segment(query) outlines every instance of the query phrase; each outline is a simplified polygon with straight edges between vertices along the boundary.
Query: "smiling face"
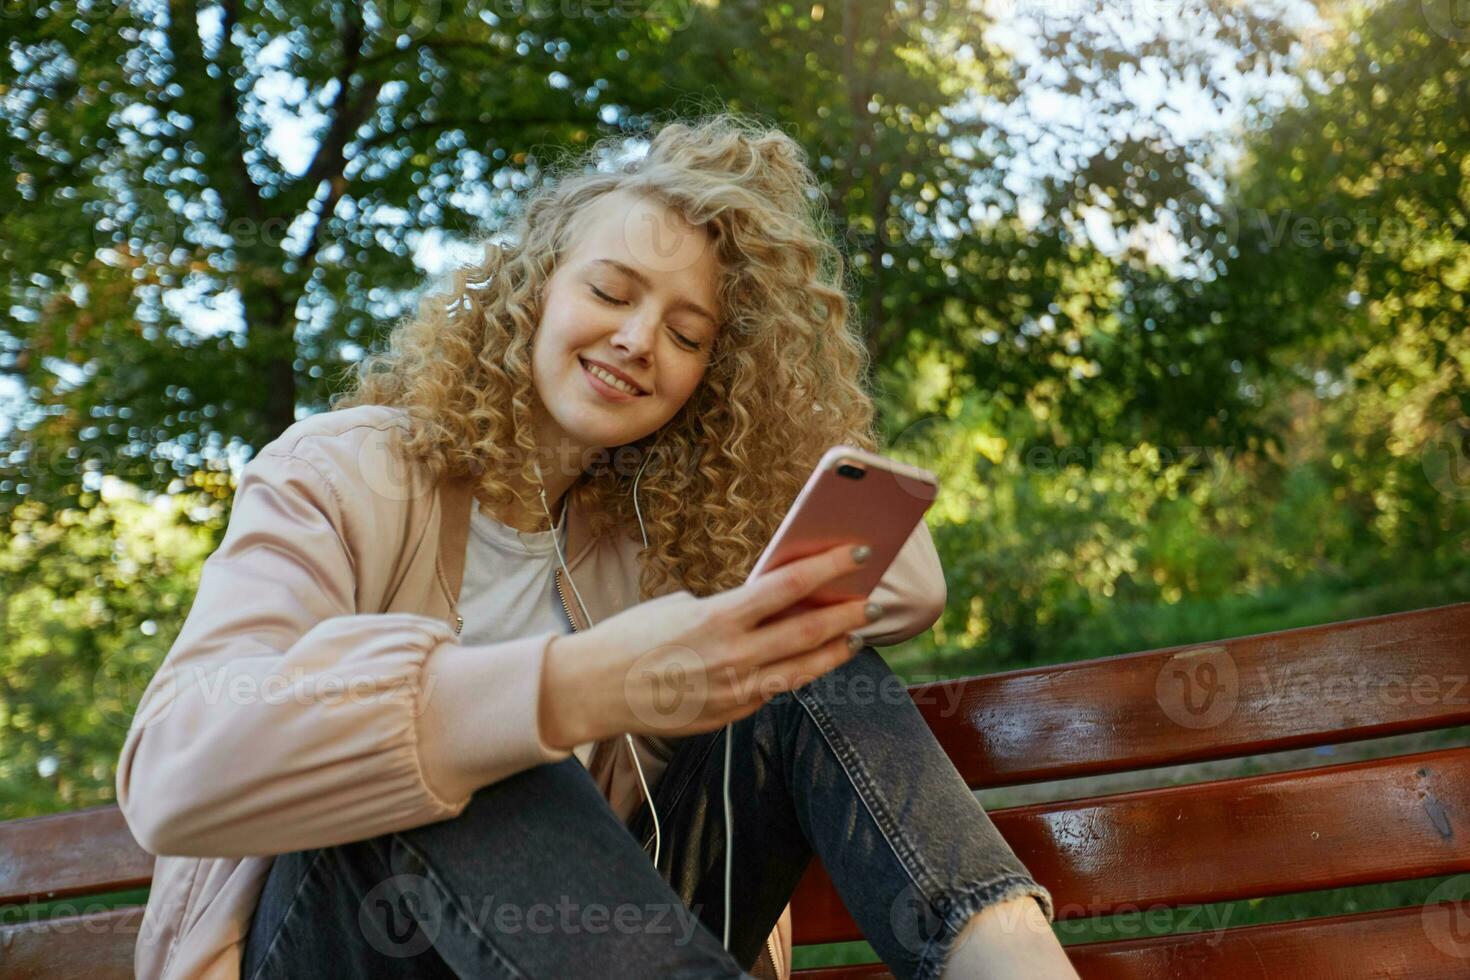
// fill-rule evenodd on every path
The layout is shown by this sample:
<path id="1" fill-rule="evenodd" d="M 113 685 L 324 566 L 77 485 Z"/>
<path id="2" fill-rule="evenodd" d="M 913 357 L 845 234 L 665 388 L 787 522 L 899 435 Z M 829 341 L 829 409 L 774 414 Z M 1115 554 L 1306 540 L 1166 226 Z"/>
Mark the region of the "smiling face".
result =
<path id="1" fill-rule="evenodd" d="M 564 450 L 580 451 L 628 444 L 662 427 L 686 403 L 702 379 L 718 333 L 718 258 L 711 236 L 653 198 L 615 191 L 594 202 L 581 224 L 581 233 L 544 288 L 540 325 L 533 342 L 532 377 L 542 406 L 538 407 L 538 444 L 559 457 Z"/>

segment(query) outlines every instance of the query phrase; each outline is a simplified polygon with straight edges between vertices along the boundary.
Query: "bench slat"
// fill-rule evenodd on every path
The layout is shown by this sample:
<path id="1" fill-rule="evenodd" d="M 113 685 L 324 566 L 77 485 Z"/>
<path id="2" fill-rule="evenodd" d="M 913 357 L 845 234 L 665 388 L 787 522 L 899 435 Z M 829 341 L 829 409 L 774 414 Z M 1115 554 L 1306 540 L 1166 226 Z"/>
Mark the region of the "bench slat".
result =
<path id="1" fill-rule="evenodd" d="M 55 980 L 59 978 L 85 977 L 89 980 L 130 980 L 133 976 L 133 951 L 144 912 L 141 906 L 124 908 L 0 928 L 0 974 L 8 980 Z"/>
<path id="2" fill-rule="evenodd" d="M 1059 920 L 1174 905 L 1213 902 L 1470 871 L 1470 746 L 1348 764 L 999 810 L 992 814 L 995 824 L 1033 875 L 1051 890 Z M 862 938 L 817 859 L 798 883 L 793 910 L 795 945 Z"/>
<path id="3" fill-rule="evenodd" d="M 1351 741 L 1470 724 L 1470 602 L 1448 606 L 1234 639 L 916 686 L 910 692 L 941 743 L 971 787 L 992 787 L 1123 771 Z"/>
<path id="4" fill-rule="evenodd" d="M 117 806 L 103 806 L 83 810 L 0 823 L 0 903 L 26 902 L 32 899 L 61 898 L 145 886 L 151 881 L 154 858 L 142 850 L 131 835 Z"/>
<path id="5" fill-rule="evenodd" d="M 1470 937 L 1454 931 L 1452 923 L 1470 918 L 1470 903 L 1446 903 L 1374 912 L 1251 926 L 1218 931 L 1074 945 L 1066 949 L 1083 980 L 1273 980 L 1284 977 L 1309 977 L 1315 980 L 1343 980 L 1366 977 L 1391 977 L 1397 980 L 1462 980 L 1470 971 Z M 892 980 L 892 973 L 879 964 L 795 971 L 798 980 Z"/>

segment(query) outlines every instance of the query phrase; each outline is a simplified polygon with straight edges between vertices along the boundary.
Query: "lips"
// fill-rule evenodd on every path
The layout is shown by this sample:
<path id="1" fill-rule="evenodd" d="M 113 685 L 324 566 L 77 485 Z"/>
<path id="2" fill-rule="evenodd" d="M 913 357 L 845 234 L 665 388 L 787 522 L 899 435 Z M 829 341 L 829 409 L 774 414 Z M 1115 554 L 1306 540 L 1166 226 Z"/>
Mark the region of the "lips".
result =
<path id="1" fill-rule="evenodd" d="M 612 376 L 635 390 L 636 394 L 632 392 L 623 392 L 633 397 L 641 397 L 649 393 L 624 373 L 604 363 L 584 358 L 578 358 L 585 369 L 595 368 Z M 610 385 L 615 390 L 622 390 L 616 386 Z M 604 379 L 598 379 L 604 383 L 609 383 Z"/>

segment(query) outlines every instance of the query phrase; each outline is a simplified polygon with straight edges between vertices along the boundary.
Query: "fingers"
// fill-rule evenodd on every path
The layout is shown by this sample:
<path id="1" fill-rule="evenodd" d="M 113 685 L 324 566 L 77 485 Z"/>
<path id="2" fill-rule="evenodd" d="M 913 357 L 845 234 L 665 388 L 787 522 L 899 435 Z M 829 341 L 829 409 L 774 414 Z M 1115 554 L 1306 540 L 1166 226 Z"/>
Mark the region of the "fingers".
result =
<path id="1" fill-rule="evenodd" d="M 861 549 L 864 561 L 871 550 L 867 545 L 840 544 L 825 551 L 790 562 L 776 569 L 764 573 L 728 593 L 741 620 L 754 624 L 802 599 L 826 583 L 859 567 L 861 563 L 854 553 Z"/>
<path id="2" fill-rule="evenodd" d="M 753 632 L 750 637 L 751 650 L 756 664 L 768 660 L 777 661 L 811 650 L 864 625 L 870 621 L 866 613 L 867 600 L 853 600 L 807 611 L 763 626 Z"/>
<path id="3" fill-rule="evenodd" d="M 763 692 L 772 692 L 770 696 L 800 687 L 846 662 L 862 649 L 861 645 L 850 646 L 845 633 L 816 648 L 767 666 L 755 672 L 757 679 L 757 689 Z"/>

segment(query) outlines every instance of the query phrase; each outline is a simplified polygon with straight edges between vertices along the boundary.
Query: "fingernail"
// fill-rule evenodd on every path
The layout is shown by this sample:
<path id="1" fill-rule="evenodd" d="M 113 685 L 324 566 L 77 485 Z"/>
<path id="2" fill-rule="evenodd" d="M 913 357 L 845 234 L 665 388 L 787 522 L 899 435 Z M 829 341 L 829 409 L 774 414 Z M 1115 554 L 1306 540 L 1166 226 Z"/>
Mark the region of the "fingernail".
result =
<path id="1" fill-rule="evenodd" d="M 847 644 L 851 652 L 856 652 L 862 648 L 864 644 L 864 639 L 859 635 L 850 633 L 847 637 Z"/>
<path id="2" fill-rule="evenodd" d="M 853 547 L 852 552 L 853 559 L 860 564 L 864 563 L 871 556 L 871 547 L 865 544 Z"/>
<path id="3" fill-rule="evenodd" d="M 865 614 L 868 621 L 871 622 L 877 620 L 883 613 L 883 607 L 878 603 L 874 602 L 870 602 L 865 605 Z"/>

